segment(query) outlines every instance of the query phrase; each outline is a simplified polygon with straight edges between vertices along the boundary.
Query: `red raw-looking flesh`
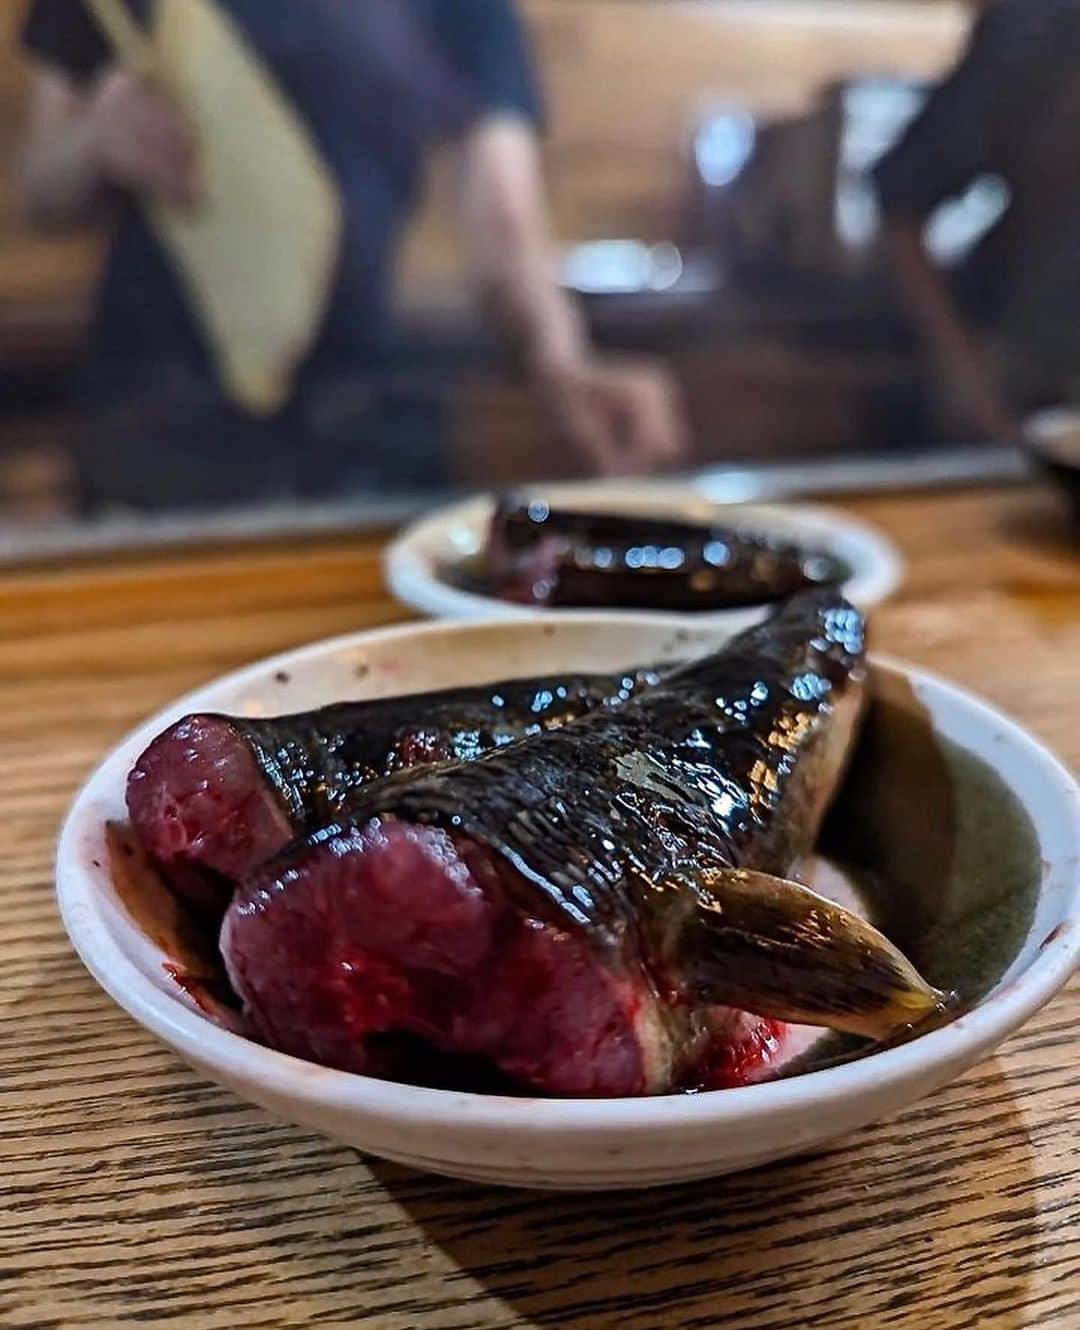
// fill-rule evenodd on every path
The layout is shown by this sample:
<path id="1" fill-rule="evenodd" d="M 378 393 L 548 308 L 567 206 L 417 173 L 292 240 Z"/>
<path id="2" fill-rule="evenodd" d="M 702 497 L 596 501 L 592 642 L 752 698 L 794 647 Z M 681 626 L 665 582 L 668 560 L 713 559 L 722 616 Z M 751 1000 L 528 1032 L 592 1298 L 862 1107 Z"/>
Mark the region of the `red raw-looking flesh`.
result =
<path id="1" fill-rule="evenodd" d="M 679 1056 L 655 993 L 642 974 L 605 962 L 581 935 L 525 914 L 511 899 L 505 883 L 511 868 L 485 847 L 434 828 L 374 821 L 365 827 L 339 834 L 249 881 L 230 906 L 221 935 L 222 954 L 254 1035 L 277 1049 L 329 1066 L 379 1075 L 381 1040 L 389 1034 L 414 1036 L 439 1053 L 483 1059 L 518 1085 L 547 1094 L 593 1096 L 638 1095 L 672 1088 Z M 747 1051 L 738 1055 L 739 1074 L 749 1075 L 750 1047 L 756 1020 L 737 1013 L 718 1014 L 717 1030 L 731 1031 Z"/>
<path id="2" fill-rule="evenodd" d="M 724 1039 L 716 1040 L 694 1072 L 688 1087 L 698 1091 L 735 1088 L 763 1079 L 777 1064 L 782 1056 L 789 1027 L 785 1022 L 741 1012 L 732 1012 L 729 1026 Z"/>
<path id="3" fill-rule="evenodd" d="M 414 1034 L 441 1051 L 483 1057 L 515 1081 L 558 1094 L 642 1093 L 649 1075 L 638 1026 L 644 1003 L 628 982 L 598 962 L 582 938 L 521 914 L 507 900 L 496 865 L 477 847 L 432 828 L 375 822 L 322 844 L 265 885 L 248 885 L 230 907 L 221 935 L 221 952 L 254 1032 L 274 1047 L 324 1064 L 357 1071 L 368 1070 L 367 1040 L 388 1033 Z"/>
<path id="4" fill-rule="evenodd" d="M 127 779 L 127 805 L 133 826 L 144 848 L 178 895 L 205 913 L 221 915 L 232 895 L 233 883 L 283 849 L 294 837 L 292 826 L 247 745 L 223 717 L 192 715 L 158 736 L 140 757 Z"/>

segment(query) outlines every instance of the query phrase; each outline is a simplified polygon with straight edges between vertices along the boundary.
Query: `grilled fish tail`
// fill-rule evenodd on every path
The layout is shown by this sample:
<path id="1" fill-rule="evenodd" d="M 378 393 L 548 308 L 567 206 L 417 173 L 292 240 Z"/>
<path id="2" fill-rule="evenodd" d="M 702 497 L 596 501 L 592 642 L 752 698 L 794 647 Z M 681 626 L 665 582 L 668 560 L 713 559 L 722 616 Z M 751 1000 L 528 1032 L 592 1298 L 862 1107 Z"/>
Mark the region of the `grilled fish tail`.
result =
<path id="1" fill-rule="evenodd" d="M 669 956 L 680 986 L 700 1001 L 737 1007 L 761 1016 L 827 1028 L 880 1041 L 888 1040 L 945 1008 L 950 998 L 930 985 L 887 938 L 856 915 L 798 883 L 750 870 L 721 867 L 702 869 L 691 881 L 670 884 L 687 901 L 684 908 L 674 912 L 680 923 L 665 937 L 660 954 Z"/>

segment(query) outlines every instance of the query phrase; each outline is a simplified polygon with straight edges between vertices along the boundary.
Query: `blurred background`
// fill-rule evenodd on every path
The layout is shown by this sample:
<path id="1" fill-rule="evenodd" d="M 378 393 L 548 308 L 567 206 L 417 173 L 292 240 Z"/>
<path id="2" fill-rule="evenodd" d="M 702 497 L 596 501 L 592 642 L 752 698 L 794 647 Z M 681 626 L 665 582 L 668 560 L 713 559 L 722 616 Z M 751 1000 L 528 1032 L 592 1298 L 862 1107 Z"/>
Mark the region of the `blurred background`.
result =
<path id="1" fill-rule="evenodd" d="M 841 457 L 899 466 L 975 445 L 991 471 L 1011 456 L 1030 412 L 1073 399 L 1080 365 L 1072 344 L 1080 295 L 1080 25 L 1077 5 L 1051 0 L 985 3 L 757 0 L 388 0 L 363 22 L 342 0 L 313 0 L 300 16 L 281 0 L 198 0 L 199 22 L 168 1 L 104 7 L 75 0 L 6 0 L 0 25 L 0 548 L 14 554 L 49 533 L 101 530 L 225 512 L 270 529 L 316 511 L 380 522 L 443 491 L 604 472 L 785 465 L 802 473 Z M 239 44 L 253 81 L 246 103 L 214 92 L 248 86 L 226 74 Z"/>

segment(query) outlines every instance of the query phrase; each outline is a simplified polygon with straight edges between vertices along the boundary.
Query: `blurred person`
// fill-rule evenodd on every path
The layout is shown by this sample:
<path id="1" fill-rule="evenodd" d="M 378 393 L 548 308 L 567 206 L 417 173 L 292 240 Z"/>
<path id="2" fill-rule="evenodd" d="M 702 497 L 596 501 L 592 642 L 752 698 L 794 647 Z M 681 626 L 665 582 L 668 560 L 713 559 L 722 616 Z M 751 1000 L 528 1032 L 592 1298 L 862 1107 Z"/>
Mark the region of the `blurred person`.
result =
<path id="1" fill-rule="evenodd" d="M 392 363 L 396 344 L 389 310 L 396 243 L 416 200 L 424 149 L 436 139 L 450 139 L 460 160 L 460 218 L 472 288 L 488 319 L 546 405 L 561 439 L 597 472 L 647 471 L 678 459 L 685 443 L 679 403 L 665 372 L 651 362 L 608 359 L 594 352 L 577 308 L 557 282 L 538 148 L 541 108 L 525 38 L 511 0 L 304 0 L 220 0 L 303 117 L 339 182 L 346 215 L 339 276 L 322 332 L 286 409 L 270 422 L 247 416 L 221 396 L 200 331 L 137 200 L 149 196 L 194 209 L 199 203 L 198 151 L 180 113 L 147 83 L 112 62 L 109 48 L 81 0 L 31 0 L 23 40 L 35 63 L 32 103 L 20 171 L 24 208 L 41 227 L 66 228 L 104 217 L 112 223 L 111 244 L 84 376 L 93 430 L 81 460 L 86 501 L 178 504 L 246 499 L 259 492 L 438 485 L 446 466 L 437 414 L 377 390 L 379 373 Z M 152 20 L 152 0 L 125 0 L 142 24 Z"/>
<path id="2" fill-rule="evenodd" d="M 885 246 L 902 302 L 918 333 L 946 407 L 958 424 L 996 441 L 1016 442 L 1021 435 L 1020 412 L 1065 394 L 1080 372 L 1080 0 L 980 0 L 965 53 L 896 146 L 879 163 L 874 173 L 885 224 Z M 1001 216 L 958 267 L 947 272 L 935 265 L 925 242 L 926 222 L 939 205 L 987 175 L 1005 182 L 1009 199 Z"/>

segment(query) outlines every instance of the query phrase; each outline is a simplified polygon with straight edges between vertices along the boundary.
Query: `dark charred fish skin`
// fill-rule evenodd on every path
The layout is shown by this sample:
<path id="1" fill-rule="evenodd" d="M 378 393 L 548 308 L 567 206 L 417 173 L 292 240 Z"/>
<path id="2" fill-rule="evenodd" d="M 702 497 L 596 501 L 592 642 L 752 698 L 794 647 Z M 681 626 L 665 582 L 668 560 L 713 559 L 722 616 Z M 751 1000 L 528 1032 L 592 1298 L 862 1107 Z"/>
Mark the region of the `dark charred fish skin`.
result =
<path id="1" fill-rule="evenodd" d="M 392 778 L 360 794 L 350 810 L 351 823 L 389 816 L 412 823 L 436 825 L 494 848 L 517 872 L 551 916 L 587 930 L 594 943 L 619 950 L 641 933 L 643 909 L 665 912 L 673 895 L 656 885 L 711 864 L 785 876 L 812 847 L 823 811 L 810 808 L 801 770 L 845 699 L 860 697 L 864 675 L 863 617 L 835 592 L 821 591 L 797 597 L 767 622 L 744 633 L 721 652 L 671 672 L 659 683 L 615 708 L 593 712 L 571 725 L 467 763 Z"/>
<path id="2" fill-rule="evenodd" d="M 812 849 L 858 732 L 865 678 L 863 617 L 834 591 L 807 592 L 718 652 L 672 672 L 624 701 L 468 761 L 396 773 L 359 791 L 344 817 L 300 840 L 242 883 L 226 918 L 221 944 L 235 986 L 271 1036 L 294 1038 L 303 1055 L 319 1058 L 321 1031 L 361 1041 L 372 1030 L 401 1028 L 455 1052 L 487 1056 L 522 1082 L 558 1093 L 659 1093 L 672 1089 L 727 1037 L 732 1011 L 825 1025 L 881 1039 L 929 1014 L 939 999 L 888 941 L 854 916 L 789 879 Z M 393 1004 L 394 994 L 423 995 L 450 935 L 466 957 L 454 986 L 427 1008 Z M 547 1026 L 524 1037 L 534 1009 L 556 1024 L 558 1058 L 528 1061 L 554 1038 Z M 481 898 L 500 918 L 483 932 L 456 924 Z M 498 971 L 499 958 L 531 936 L 546 948 L 539 960 L 515 952 L 510 977 Z M 611 1031 L 636 1059 L 608 1074 Z M 514 992 L 529 998 L 505 1031 L 498 1019 Z M 395 968 L 382 980 L 366 954 L 382 946 Z M 306 960 L 303 982 L 289 987 L 278 975 L 293 972 L 297 951 Z M 611 1005 L 576 998 L 584 975 L 590 993 L 614 995 Z M 571 1032 L 558 1020 L 581 1007 Z M 424 930 L 439 921 L 430 944 Z"/>
<path id="3" fill-rule="evenodd" d="M 656 671 L 645 669 L 609 676 L 560 675 L 542 679 L 522 679 L 425 695 L 342 704 L 315 712 L 268 719 L 251 719 L 209 714 L 189 714 L 157 736 L 138 758 L 128 775 L 126 794 L 131 823 L 146 853 L 175 894 L 212 925 L 219 922 L 238 882 L 305 833 L 342 815 L 364 785 L 402 768 L 451 760 L 463 760 L 620 700 L 657 678 Z"/>
<path id="4" fill-rule="evenodd" d="M 847 572 L 832 555 L 729 527 L 642 517 L 552 509 L 546 502 L 509 499 L 500 504 L 493 518 L 488 553 L 488 576 L 496 592 L 516 601 L 556 607 L 614 607 L 696 612 L 776 603 L 810 588 L 840 584 Z"/>
<path id="5" fill-rule="evenodd" d="M 503 681 L 491 685 L 331 706 L 312 712 L 261 720 L 222 717 L 251 750 L 261 771 L 273 788 L 298 834 L 319 827 L 340 816 L 366 785 L 399 770 L 436 762 L 467 762 L 521 738 L 555 728 L 595 710 L 626 699 L 661 676 L 658 670 L 641 668 L 614 675 L 567 675 Z"/>

